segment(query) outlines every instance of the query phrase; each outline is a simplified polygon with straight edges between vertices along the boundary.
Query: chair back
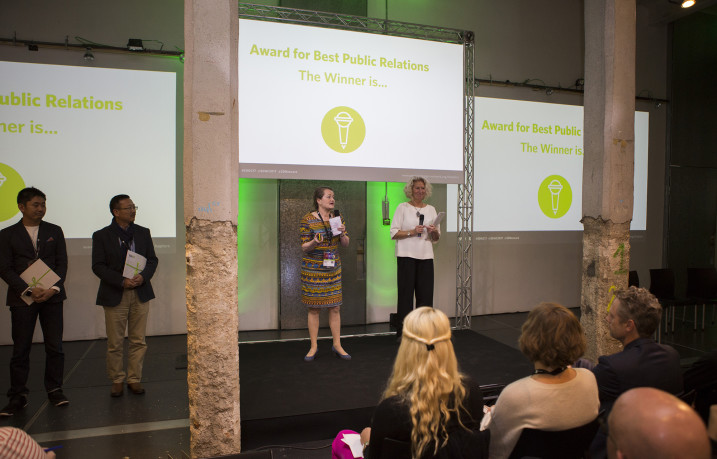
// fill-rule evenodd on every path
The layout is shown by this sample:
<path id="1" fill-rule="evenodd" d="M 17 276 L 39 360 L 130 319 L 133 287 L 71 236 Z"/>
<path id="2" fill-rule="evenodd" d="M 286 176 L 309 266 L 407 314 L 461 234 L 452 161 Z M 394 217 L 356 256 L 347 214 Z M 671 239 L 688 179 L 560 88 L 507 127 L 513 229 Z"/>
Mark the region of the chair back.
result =
<path id="1" fill-rule="evenodd" d="M 650 269 L 650 286 L 649 291 L 659 299 L 657 300 L 668 300 L 675 299 L 675 279 L 673 270 L 669 268 L 662 268 L 660 269 Z"/>
<path id="2" fill-rule="evenodd" d="M 634 270 L 630 271 L 629 270 L 628 285 L 629 286 L 641 287 L 640 286 L 640 284 L 638 272 Z"/>
<path id="3" fill-rule="evenodd" d="M 524 428 L 511 454 L 509 459 L 519 459 L 525 457 L 551 459 L 574 459 L 583 458 L 600 426 L 597 418 L 586 425 L 562 431 L 548 431 Z"/>
<path id="4" fill-rule="evenodd" d="M 438 451 L 437 455 L 424 454 L 421 459 L 487 459 L 489 450 L 490 430 L 478 431 L 470 431 L 460 428 L 449 434 L 449 439 L 446 445 Z M 411 459 L 411 443 L 388 438 L 383 439 L 380 459 Z"/>
<path id="5" fill-rule="evenodd" d="M 686 296 L 698 303 L 707 303 L 717 301 L 717 270 L 714 268 L 687 268 L 687 285 Z"/>

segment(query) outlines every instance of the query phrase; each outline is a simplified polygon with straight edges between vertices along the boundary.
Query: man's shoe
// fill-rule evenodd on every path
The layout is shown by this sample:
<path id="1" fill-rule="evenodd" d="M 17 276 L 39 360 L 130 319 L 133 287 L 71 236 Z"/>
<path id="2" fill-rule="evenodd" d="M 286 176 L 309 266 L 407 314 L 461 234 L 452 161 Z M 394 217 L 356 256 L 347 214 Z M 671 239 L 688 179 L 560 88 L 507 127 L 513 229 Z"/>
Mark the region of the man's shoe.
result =
<path id="1" fill-rule="evenodd" d="M 128 383 L 128 387 L 134 394 L 138 394 L 138 395 L 146 393 L 145 392 L 145 390 L 139 382 L 135 383 Z"/>
<path id="2" fill-rule="evenodd" d="M 47 393 L 50 403 L 58 407 L 68 405 L 69 401 L 61 389 L 57 389 Z"/>
<path id="3" fill-rule="evenodd" d="M 0 411 L 0 416 L 7 417 L 12 416 L 28 405 L 27 397 L 23 395 L 16 395 L 11 397 L 8 404 Z"/>
<path id="4" fill-rule="evenodd" d="M 113 383 L 112 385 L 111 392 L 111 396 L 114 397 L 119 397 L 123 395 L 123 386 L 124 386 L 123 382 L 118 382 L 120 383 Z"/>

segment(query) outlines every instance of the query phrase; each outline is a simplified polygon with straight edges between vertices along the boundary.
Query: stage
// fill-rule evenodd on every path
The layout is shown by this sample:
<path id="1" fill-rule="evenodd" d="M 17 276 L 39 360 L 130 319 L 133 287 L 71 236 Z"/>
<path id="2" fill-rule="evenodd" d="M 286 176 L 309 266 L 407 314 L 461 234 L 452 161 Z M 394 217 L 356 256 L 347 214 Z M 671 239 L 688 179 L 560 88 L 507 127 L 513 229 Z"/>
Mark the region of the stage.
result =
<path id="1" fill-rule="evenodd" d="M 292 443 L 330 438 L 344 427 L 358 431 L 369 424 L 373 409 L 377 404 L 390 374 L 398 345 L 393 335 L 348 338 L 342 340 L 343 348 L 353 356 L 351 362 L 338 359 L 331 352 L 331 340 L 320 340 L 317 358 L 312 362 L 304 362 L 302 358 L 308 349 L 308 343 L 304 341 L 240 344 L 240 389 L 243 448 L 250 449 L 269 444 L 276 444 L 278 433 L 282 439 L 279 443 Z M 525 357 L 515 349 L 472 331 L 455 331 L 453 340 L 461 371 L 482 385 L 493 384 L 506 384 L 531 373 L 532 367 Z"/>

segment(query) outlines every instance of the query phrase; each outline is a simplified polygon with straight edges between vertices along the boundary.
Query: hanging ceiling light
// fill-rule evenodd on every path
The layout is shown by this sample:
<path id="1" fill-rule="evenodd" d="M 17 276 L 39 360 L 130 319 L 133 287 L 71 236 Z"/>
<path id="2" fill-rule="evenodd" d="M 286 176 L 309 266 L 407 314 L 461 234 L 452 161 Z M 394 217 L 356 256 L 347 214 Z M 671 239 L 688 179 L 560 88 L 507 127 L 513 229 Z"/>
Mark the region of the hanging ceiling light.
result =
<path id="1" fill-rule="evenodd" d="M 688 8 L 694 6 L 696 2 L 696 0 L 667 0 L 670 2 L 668 3 L 676 4 L 680 4 L 682 8 Z"/>
<path id="2" fill-rule="evenodd" d="M 92 61 L 94 60 L 94 56 L 91 47 L 87 47 L 84 56 L 84 60 L 88 61 Z"/>

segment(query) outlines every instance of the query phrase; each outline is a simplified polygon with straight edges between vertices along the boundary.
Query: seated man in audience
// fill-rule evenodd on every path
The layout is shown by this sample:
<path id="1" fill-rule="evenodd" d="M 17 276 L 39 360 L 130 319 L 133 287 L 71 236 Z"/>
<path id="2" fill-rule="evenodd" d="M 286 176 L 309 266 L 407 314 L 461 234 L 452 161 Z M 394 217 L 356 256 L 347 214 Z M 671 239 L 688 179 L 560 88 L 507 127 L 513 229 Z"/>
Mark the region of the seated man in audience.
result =
<path id="1" fill-rule="evenodd" d="M 710 458 L 710 443 L 705 426 L 695 411 L 679 399 L 665 392 L 652 388 L 643 387 L 629 390 L 618 398 L 609 417 L 609 439 L 607 443 L 608 457 L 612 459 L 660 459 L 679 458 L 706 459 Z"/>
<path id="2" fill-rule="evenodd" d="M 602 410 L 609 413 L 615 400 L 624 392 L 634 387 L 654 387 L 673 394 L 682 393 L 683 385 L 679 354 L 670 346 L 659 344 L 652 338 L 661 321 L 662 308 L 655 296 L 645 289 L 632 286 L 627 289 L 618 291 L 607 316 L 610 335 L 623 345 L 623 351 L 607 356 L 599 357 L 598 364 L 592 369 L 597 381 Z"/>
<path id="3" fill-rule="evenodd" d="M 661 322 L 662 307 L 655 296 L 645 289 L 632 286 L 625 290 L 617 291 L 606 318 L 610 335 L 623 345 L 623 351 L 611 355 L 599 357 L 598 364 L 591 369 L 596 377 L 602 413 L 609 414 L 616 399 L 625 392 L 635 387 L 653 387 L 674 394 L 682 393 L 683 385 L 679 354 L 672 347 L 657 343 L 652 337 Z M 596 436 L 591 446 L 591 456 L 595 459 L 606 458 L 606 434 L 601 431 Z"/>

